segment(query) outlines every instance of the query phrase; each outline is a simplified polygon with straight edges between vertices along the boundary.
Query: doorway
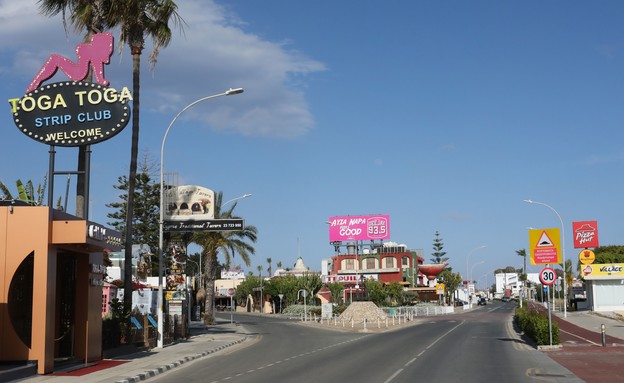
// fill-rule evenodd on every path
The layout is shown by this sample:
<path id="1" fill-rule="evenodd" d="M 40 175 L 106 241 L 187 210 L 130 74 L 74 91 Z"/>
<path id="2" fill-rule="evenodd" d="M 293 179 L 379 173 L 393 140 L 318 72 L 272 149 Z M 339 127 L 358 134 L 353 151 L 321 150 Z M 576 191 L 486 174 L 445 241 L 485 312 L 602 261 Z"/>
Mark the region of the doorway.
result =
<path id="1" fill-rule="evenodd" d="M 57 292 L 55 338 L 55 359 L 69 359 L 74 357 L 76 306 L 76 279 L 77 263 L 75 254 L 62 253 L 58 255 L 57 268 L 56 290 Z"/>

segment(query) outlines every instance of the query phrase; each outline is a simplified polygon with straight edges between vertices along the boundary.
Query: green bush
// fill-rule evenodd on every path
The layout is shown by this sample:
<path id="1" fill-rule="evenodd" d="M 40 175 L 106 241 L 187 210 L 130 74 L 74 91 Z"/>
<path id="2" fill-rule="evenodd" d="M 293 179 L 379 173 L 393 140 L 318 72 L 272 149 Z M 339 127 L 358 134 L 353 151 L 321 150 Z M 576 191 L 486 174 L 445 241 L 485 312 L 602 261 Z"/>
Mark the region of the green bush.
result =
<path id="1" fill-rule="evenodd" d="M 514 317 L 514 321 L 525 334 L 539 345 L 549 345 L 550 343 L 549 323 L 547 315 L 534 310 L 530 310 L 526 307 L 519 307 L 515 309 Z M 558 324 L 556 321 L 552 321 L 552 344 L 559 344 L 560 341 Z"/>

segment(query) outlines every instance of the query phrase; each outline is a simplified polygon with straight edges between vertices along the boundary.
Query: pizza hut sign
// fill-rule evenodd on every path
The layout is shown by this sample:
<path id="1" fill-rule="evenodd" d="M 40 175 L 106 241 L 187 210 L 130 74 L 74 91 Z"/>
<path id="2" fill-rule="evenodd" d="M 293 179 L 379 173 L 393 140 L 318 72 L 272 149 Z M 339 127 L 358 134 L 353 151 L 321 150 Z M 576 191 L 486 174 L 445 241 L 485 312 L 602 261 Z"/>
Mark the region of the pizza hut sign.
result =
<path id="1" fill-rule="evenodd" d="M 578 222 L 573 222 L 574 248 L 595 248 L 599 246 L 598 237 L 597 221 L 580 221 Z"/>

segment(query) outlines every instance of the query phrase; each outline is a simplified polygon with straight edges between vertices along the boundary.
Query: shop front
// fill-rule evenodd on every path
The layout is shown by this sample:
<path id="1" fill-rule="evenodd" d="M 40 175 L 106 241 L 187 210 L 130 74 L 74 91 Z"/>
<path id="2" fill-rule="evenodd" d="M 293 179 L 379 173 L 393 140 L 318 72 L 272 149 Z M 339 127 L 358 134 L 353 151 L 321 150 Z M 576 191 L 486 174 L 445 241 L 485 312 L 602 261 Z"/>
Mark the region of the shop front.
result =
<path id="1" fill-rule="evenodd" d="M 582 270 L 586 284 L 588 298 L 591 309 L 598 312 L 605 311 L 624 311 L 624 264 L 587 264 L 582 267 Z"/>
<path id="2" fill-rule="evenodd" d="M 44 206 L 31 206 L 12 201 L 0 201 L 0 289 L 0 362 L 33 361 L 37 363 L 37 373 L 44 374 L 53 372 L 55 363 L 67 360 L 90 362 L 101 359 L 102 349 L 102 288 L 105 269 L 103 265 L 103 250 L 108 249 L 114 251 L 119 249 L 121 237 L 119 233 L 102 226 Z"/>

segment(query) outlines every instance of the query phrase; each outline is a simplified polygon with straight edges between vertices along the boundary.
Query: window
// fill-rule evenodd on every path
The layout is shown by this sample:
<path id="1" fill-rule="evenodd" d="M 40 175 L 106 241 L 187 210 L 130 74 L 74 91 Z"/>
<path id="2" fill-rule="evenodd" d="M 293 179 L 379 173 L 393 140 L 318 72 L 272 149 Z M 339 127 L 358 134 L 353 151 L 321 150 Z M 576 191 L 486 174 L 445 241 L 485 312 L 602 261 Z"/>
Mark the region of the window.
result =
<path id="1" fill-rule="evenodd" d="M 395 259 L 392 257 L 385 257 L 384 260 L 384 268 L 394 268 L 395 266 Z"/>
<path id="2" fill-rule="evenodd" d="M 349 270 L 355 270 L 355 260 L 353 259 L 346 259 L 343 261 L 344 267 L 344 269 Z"/>
<path id="3" fill-rule="evenodd" d="M 409 257 L 405 256 L 403 257 L 402 258 L 402 265 L 406 267 L 409 267 Z"/>
<path id="4" fill-rule="evenodd" d="M 365 262 L 364 267 L 366 269 L 375 269 L 376 267 L 376 259 L 374 258 L 368 258 L 363 261 Z"/>

